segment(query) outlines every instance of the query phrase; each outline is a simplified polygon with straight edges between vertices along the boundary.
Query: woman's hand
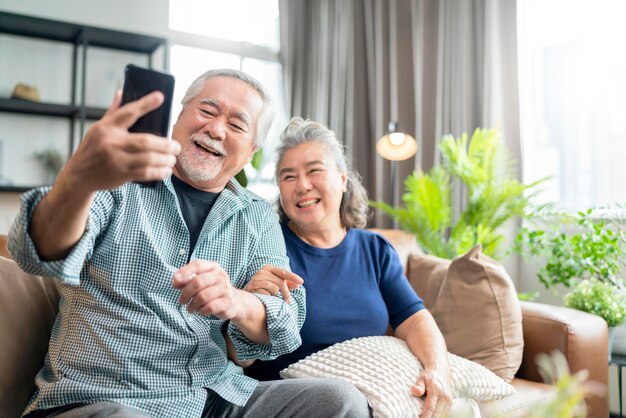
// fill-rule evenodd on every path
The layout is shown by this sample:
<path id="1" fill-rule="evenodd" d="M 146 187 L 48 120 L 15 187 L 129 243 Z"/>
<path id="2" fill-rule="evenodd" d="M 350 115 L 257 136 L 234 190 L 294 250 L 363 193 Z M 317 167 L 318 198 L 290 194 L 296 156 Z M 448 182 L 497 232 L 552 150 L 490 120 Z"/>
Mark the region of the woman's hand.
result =
<path id="1" fill-rule="evenodd" d="M 452 394 L 450 388 L 449 380 L 448 376 L 441 376 L 441 373 L 431 370 L 425 369 L 417 380 L 416 384 L 411 387 L 411 391 L 414 396 L 421 397 L 426 395 L 424 402 L 421 418 L 426 418 L 443 416 L 450 408 L 452 404 Z"/>
<path id="2" fill-rule="evenodd" d="M 419 397 L 426 395 L 421 417 L 427 418 L 444 416 L 450 409 L 452 402 L 452 395 L 449 380 L 450 370 L 445 341 L 432 316 L 426 309 L 422 309 L 405 320 L 396 328 L 395 335 L 404 340 L 411 351 L 424 366 L 424 370 L 411 390 L 412 394 Z"/>
<path id="3" fill-rule="evenodd" d="M 290 290 L 294 289 L 303 284 L 303 279 L 297 275 L 284 269 L 275 266 L 267 265 L 258 271 L 243 289 L 251 293 L 255 293 L 276 296 L 280 292 L 285 302 L 290 303 Z"/>

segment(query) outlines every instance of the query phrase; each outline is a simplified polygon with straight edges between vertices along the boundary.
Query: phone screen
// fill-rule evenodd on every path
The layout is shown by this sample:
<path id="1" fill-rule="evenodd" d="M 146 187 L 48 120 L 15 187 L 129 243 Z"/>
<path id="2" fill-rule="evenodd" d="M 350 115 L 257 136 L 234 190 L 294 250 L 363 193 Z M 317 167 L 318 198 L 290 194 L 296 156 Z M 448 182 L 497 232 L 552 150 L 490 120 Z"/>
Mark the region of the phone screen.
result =
<path id="1" fill-rule="evenodd" d="M 174 76 L 156 71 L 139 67 L 129 64 L 125 70 L 125 76 L 122 99 L 122 105 L 137 100 L 150 93 L 157 90 L 162 92 L 165 99 L 162 105 L 158 108 L 138 119 L 134 125 L 128 129 L 131 132 L 140 132 L 149 133 L 167 138 L 169 128 L 174 86 Z"/>

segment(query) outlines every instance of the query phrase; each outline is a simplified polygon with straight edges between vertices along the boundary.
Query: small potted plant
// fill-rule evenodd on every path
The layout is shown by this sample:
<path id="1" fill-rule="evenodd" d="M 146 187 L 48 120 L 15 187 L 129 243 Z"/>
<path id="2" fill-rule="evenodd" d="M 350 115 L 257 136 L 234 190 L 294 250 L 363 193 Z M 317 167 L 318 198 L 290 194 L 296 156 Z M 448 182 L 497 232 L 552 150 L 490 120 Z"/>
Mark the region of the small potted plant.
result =
<path id="1" fill-rule="evenodd" d="M 615 333 L 615 327 L 626 322 L 626 298 L 622 281 L 618 276 L 626 257 L 626 241 L 620 220 L 612 221 L 596 216 L 592 209 L 579 213 L 576 231 L 572 233 L 561 232 L 557 229 L 547 230 L 523 228 L 515 239 L 513 251 L 528 257 L 545 257 L 545 262 L 537 273 L 539 280 L 547 289 L 562 285 L 567 288 L 573 287 L 572 291 L 565 295 L 564 301 L 566 306 L 601 316 L 608 323 L 611 340 Z M 609 340 L 609 352 L 612 345 Z"/>
<path id="2" fill-rule="evenodd" d="M 597 315 L 605 319 L 609 328 L 609 361 L 610 363 L 612 353 L 613 343 L 617 326 L 622 325 L 626 320 L 626 297 L 622 291 L 608 282 L 603 282 L 591 277 L 589 280 L 580 281 L 571 292 L 567 293 L 564 298 L 566 306 Z"/>

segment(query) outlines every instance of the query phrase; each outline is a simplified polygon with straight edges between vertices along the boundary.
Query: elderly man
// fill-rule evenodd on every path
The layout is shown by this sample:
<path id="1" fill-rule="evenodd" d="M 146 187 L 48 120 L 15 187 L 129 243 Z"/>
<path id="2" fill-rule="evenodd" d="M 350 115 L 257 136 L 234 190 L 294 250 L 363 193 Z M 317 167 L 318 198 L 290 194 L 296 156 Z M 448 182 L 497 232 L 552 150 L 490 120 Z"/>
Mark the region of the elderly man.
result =
<path id="1" fill-rule="evenodd" d="M 295 349 L 300 343 L 299 330 L 305 318 L 304 295 L 300 278 L 288 272 L 289 266 L 277 218 L 268 204 L 230 180 L 249 160 L 266 135 L 273 119 L 267 91 L 253 78 L 234 70 L 214 70 L 201 75 L 189 88 L 183 100 L 183 108 L 173 129 L 173 142 L 147 134 L 129 133 L 128 128 L 142 115 L 160 106 L 164 97 L 158 92 L 121 107 L 119 93 L 104 117 L 93 125 L 50 189 L 37 189 L 23 195 L 21 211 L 10 231 L 9 251 L 25 271 L 58 278 L 61 300 L 44 367 L 36 377 L 37 391 L 25 412 L 29 417 L 130 416 L 174 417 L 227 416 L 368 416 L 367 401 L 355 388 L 343 382 L 331 380 L 300 380 L 260 383 L 243 375 L 240 368 L 227 358 L 227 340 L 240 360 L 271 359 Z M 254 294 L 241 290 L 255 275 L 275 275 L 289 281 L 295 289 L 273 296 Z M 154 189 L 131 182 L 163 179 Z"/>

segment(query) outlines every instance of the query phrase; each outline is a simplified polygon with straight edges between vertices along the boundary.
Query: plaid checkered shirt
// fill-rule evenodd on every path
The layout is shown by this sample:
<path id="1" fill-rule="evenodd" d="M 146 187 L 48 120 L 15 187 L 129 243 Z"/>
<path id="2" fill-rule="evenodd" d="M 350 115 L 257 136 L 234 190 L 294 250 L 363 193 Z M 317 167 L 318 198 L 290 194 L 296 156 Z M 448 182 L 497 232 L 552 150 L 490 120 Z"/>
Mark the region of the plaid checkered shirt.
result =
<path id="1" fill-rule="evenodd" d="M 256 381 L 243 375 L 241 368 L 227 359 L 225 341 L 221 331 L 225 321 L 188 312 L 178 301 L 180 291 L 172 287 L 172 274 L 188 261 L 189 234 L 170 178 L 166 178 L 157 188 L 150 188 L 130 183 L 114 190 L 98 192 L 92 205 L 84 234 L 65 259 L 57 261 L 41 261 L 28 232 L 30 219 L 37 204 L 50 189 L 35 189 L 23 195 L 20 213 L 10 230 L 9 249 L 17 262 L 27 273 L 56 277 L 61 297 L 59 313 L 53 328 L 45 364 L 36 377 L 37 391 L 26 410 L 45 409 L 67 404 L 111 401 L 135 407 L 154 417 L 198 417 L 202 413 L 209 388 L 228 401 L 240 405 L 246 402 L 256 386 Z M 228 274 L 234 287 L 242 288 L 262 266 L 269 264 L 290 269 L 276 213 L 268 203 L 231 181 L 217 199 L 204 225 L 191 259 L 206 259 L 219 263 Z M 270 344 L 262 345 L 250 341 L 230 322 L 227 329 L 240 359 L 272 359 L 297 348 L 301 342 L 299 332 L 305 317 L 304 288 L 293 290 L 290 306 L 279 297 L 256 295 L 265 306 Z"/>

